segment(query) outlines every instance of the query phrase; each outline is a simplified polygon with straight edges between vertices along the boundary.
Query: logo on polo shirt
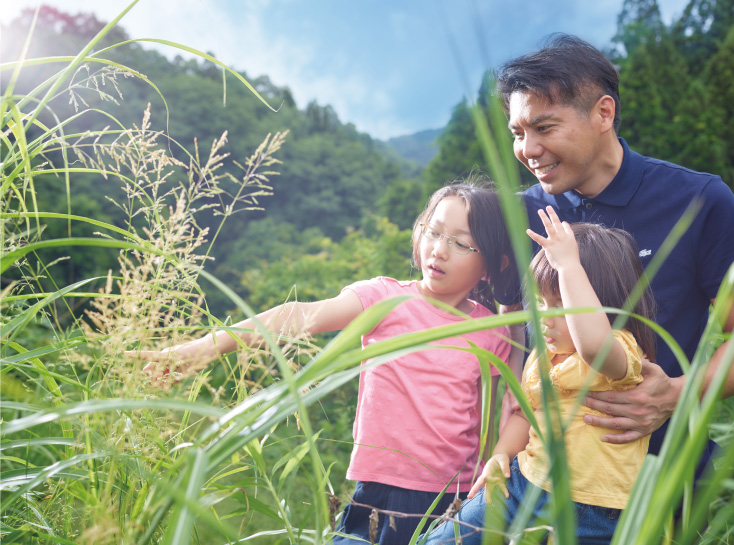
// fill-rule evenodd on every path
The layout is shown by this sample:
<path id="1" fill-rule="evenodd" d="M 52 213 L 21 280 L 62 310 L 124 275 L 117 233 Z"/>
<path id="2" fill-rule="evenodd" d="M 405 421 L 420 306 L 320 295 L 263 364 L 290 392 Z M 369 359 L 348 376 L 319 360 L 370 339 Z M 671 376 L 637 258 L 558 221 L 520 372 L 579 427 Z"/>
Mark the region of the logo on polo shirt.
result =
<path id="1" fill-rule="evenodd" d="M 643 257 L 650 256 L 652 253 L 653 252 L 649 249 L 644 249 L 639 252 L 639 257 Z"/>

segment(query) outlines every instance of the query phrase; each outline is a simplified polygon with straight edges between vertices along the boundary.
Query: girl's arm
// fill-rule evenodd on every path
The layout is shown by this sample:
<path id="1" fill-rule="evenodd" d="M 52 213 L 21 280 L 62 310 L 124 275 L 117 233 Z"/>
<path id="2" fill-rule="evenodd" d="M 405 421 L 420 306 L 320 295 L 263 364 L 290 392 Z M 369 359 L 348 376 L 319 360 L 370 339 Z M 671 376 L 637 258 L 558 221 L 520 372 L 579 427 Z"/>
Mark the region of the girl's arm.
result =
<path id="1" fill-rule="evenodd" d="M 511 460 L 521 451 L 525 449 L 529 440 L 530 424 L 522 411 L 516 411 L 510 418 L 503 432 L 500 436 L 492 456 L 501 454 L 506 456 Z"/>
<path id="2" fill-rule="evenodd" d="M 542 209 L 538 211 L 547 233 L 547 239 L 528 229 L 527 234 L 542 247 L 551 266 L 558 271 L 560 296 L 565 308 L 580 307 L 598 307 L 602 306 L 580 262 L 578 246 L 573 232 L 568 222 L 561 222 L 553 208 L 548 205 L 546 214 Z M 612 337 L 612 329 L 606 314 L 600 311 L 595 313 L 571 314 L 565 316 L 574 346 L 581 357 L 588 365 L 592 364 L 597 355 L 606 344 L 611 342 L 611 346 L 598 372 L 614 379 L 621 379 L 627 374 L 627 362 L 624 348 Z"/>
<path id="3" fill-rule="evenodd" d="M 494 450 L 492 458 L 487 462 L 481 475 L 474 484 L 467 497 L 471 498 L 485 486 L 485 495 L 487 502 L 491 503 L 491 491 L 496 486 L 500 486 L 507 498 L 508 492 L 504 482 L 510 475 L 510 462 L 520 451 L 524 450 L 529 440 L 530 424 L 522 411 L 516 411 L 510 418 L 505 426 L 503 431 Z"/>
<path id="4" fill-rule="evenodd" d="M 363 311 L 361 301 L 354 291 L 347 289 L 334 298 L 309 303 L 291 302 L 280 305 L 255 316 L 270 333 L 294 336 L 302 333 L 315 334 L 343 329 Z M 231 332 L 220 330 L 195 340 L 158 351 L 126 351 L 126 355 L 153 362 L 165 362 L 176 361 L 186 365 L 196 364 L 202 367 L 220 355 L 235 351 L 241 345 L 231 336 Z M 263 341 L 253 320 L 249 318 L 234 325 L 233 327 L 253 331 L 244 331 L 234 333 L 248 346 L 255 346 Z"/>

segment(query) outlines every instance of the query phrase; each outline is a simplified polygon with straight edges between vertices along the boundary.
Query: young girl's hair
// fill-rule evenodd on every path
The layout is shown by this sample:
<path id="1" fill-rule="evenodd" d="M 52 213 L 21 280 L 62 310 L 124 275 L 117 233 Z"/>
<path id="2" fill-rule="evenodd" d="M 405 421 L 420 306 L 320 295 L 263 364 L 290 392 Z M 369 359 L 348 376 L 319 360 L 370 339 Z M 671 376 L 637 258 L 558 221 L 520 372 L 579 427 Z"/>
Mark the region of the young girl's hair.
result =
<path id="1" fill-rule="evenodd" d="M 421 264 L 419 247 L 421 238 L 421 223 L 429 223 L 439 202 L 448 197 L 460 197 L 466 206 L 470 231 L 475 244 L 483 260 L 487 273 L 486 278 L 481 279 L 467 297 L 496 313 L 495 291 L 502 294 L 517 276 L 517 269 L 498 196 L 491 182 L 483 176 L 473 175 L 469 179 L 448 185 L 433 193 L 424 210 L 418 217 L 414 225 L 412 237 L 414 266 L 420 270 Z"/>
<path id="2" fill-rule="evenodd" d="M 578 244 L 580 261 L 602 306 L 621 309 L 644 272 L 638 256 L 637 244 L 629 233 L 619 229 L 586 223 L 575 223 L 571 225 Z M 541 294 L 552 294 L 559 297 L 558 272 L 550 265 L 542 249 L 531 262 L 532 272 Z M 637 319 L 631 318 L 625 326 L 634 336 L 647 358 L 654 358 L 655 338 L 652 328 Z M 655 305 L 649 286 L 635 306 L 633 312 L 653 321 L 655 312 Z M 617 314 L 607 314 L 611 325 Z"/>

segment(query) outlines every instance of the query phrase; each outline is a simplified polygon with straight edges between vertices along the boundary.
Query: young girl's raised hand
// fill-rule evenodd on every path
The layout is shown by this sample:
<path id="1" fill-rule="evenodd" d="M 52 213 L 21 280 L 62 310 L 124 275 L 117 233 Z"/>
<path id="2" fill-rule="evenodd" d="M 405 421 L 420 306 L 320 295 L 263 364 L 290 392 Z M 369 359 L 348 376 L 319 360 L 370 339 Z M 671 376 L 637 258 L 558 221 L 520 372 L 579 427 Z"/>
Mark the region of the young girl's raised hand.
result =
<path id="1" fill-rule="evenodd" d="M 578 245 L 574 234 L 570 225 L 566 222 L 561 222 L 555 210 L 549 205 L 544 212 L 541 208 L 538 212 L 547 234 L 547 238 L 529 229 L 526 231 L 529 236 L 544 249 L 549 263 L 556 270 L 573 265 L 580 264 Z"/>
<path id="2" fill-rule="evenodd" d="M 546 230 L 546 237 L 527 229 L 527 234 L 540 245 L 550 266 L 558 272 L 558 294 L 564 308 L 585 307 L 602 307 L 601 303 L 580 260 L 579 249 L 575 234 L 570 224 L 561 221 L 553 208 L 549 206 L 544 210 L 540 209 L 538 213 Z M 627 373 L 627 357 L 621 345 L 613 339 L 611 325 L 607 316 L 603 311 L 580 314 L 571 313 L 554 319 L 565 322 L 572 341 L 572 347 L 588 365 L 592 365 L 599 353 L 603 352 L 606 356 L 597 370 L 608 377 L 621 380 Z M 544 300 L 555 295 L 540 293 Z"/>

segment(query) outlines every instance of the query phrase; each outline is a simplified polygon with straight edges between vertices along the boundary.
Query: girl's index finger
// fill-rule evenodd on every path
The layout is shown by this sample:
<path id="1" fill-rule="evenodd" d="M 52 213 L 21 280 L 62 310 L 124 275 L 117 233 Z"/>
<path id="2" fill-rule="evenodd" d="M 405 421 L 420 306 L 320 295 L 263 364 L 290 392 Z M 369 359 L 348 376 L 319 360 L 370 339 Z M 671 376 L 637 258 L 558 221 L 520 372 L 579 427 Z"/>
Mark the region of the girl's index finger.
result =
<path id="1" fill-rule="evenodd" d="M 526 234 L 533 240 L 542 247 L 545 247 L 545 243 L 548 239 L 530 229 L 526 229 Z"/>

